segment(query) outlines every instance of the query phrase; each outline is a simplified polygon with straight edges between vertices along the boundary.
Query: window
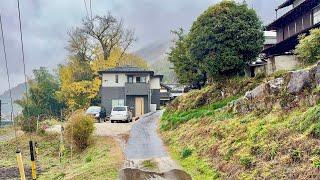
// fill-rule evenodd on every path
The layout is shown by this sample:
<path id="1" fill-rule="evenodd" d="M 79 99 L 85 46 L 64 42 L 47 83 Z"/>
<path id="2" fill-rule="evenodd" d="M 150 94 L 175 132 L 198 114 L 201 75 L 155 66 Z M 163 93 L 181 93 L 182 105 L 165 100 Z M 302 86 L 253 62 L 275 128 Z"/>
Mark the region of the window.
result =
<path id="1" fill-rule="evenodd" d="M 133 76 L 128 76 L 128 83 L 133 83 Z"/>
<path id="2" fill-rule="evenodd" d="M 124 106 L 124 99 L 113 99 L 112 102 L 112 107 L 115 107 Z"/>
<path id="3" fill-rule="evenodd" d="M 141 81 L 140 77 L 136 77 L 136 83 L 140 83 L 140 79 Z"/>
<path id="4" fill-rule="evenodd" d="M 119 83 L 119 76 L 117 75 L 115 75 L 115 82 L 118 83 Z"/>
<path id="5" fill-rule="evenodd" d="M 139 83 L 146 83 L 146 77 L 144 76 L 140 77 L 136 77 L 136 82 Z"/>

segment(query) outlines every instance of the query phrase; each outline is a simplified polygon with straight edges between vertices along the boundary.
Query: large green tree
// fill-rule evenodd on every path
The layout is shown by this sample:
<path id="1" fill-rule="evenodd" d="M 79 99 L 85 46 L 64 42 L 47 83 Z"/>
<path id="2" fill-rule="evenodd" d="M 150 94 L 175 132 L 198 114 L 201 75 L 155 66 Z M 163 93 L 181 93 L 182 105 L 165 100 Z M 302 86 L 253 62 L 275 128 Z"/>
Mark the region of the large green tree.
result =
<path id="1" fill-rule="evenodd" d="M 55 116 L 60 116 L 60 111 L 64 106 L 64 104 L 59 102 L 56 97 L 56 93 L 59 89 L 59 83 L 57 79 L 51 74 L 49 72 L 46 68 L 42 67 L 38 69 L 34 70 L 33 69 L 34 79 L 28 82 L 28 92 L 23 99 L 17 102 L 23 109 L 23 116 L 26 118 L 33 117 L 37 117 L 38 115 Z"/>
<path id="2" fill-rule="evenodd" d="M 177 30 L 179 31 L 172 31 L 173 34 L 176 35 L 176 39 L 173 47 L 171 47 L 171 51 L 168 55 L 168 59 L 174 66 L 174 70 L 178 78 L 179 83 L 184 84 L 190 85 L 197 88 L 200 88 L 202 84 L 200 83 L 205 81 L 205 74 L 201 72 L 200 67 L 199 69 L 199 64 L 194 61 L 190 56 L 188 53 L 188 47 L 186 41 L 187 35 L 185 35 L 182 29 Z"/>
<path id="3" fill-rule="evenodd" d="M 201 71 L 206 72 L 210 78 L 216 79 L 217 78 L 225 77 L 242 74 L 245 66 L 247 62 L 254 61 L 262 50 L 264 40 L 262 23 L 256 13 L 253 9 L 249 9 L 245 3 L 241 4 L 231 1 L 226 0 L 208 8 L 204 13 L 200 15 L 193 25 L 187 38 L 187 45 L 191 60 L 199 64 Z"/>

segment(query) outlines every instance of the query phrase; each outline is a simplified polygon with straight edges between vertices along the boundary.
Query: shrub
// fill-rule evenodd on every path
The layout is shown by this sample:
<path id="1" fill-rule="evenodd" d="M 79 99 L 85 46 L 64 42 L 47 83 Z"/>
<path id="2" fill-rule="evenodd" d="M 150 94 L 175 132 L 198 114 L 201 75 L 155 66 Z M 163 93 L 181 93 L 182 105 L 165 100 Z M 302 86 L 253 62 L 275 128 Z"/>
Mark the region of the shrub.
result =
<path id="1" fill-rule="evenodd" d="M 68 121 L 65 129 L 65 133 L 67 140 L 71 143 L 75 145 L 76 149 L 81 151 L 85 149 L 89 146 L 90 142 L 94 129 L 94 120 L 91 116 L 86 116 L 83 111 L 80 111 L 76 112 L 72 115 L 71 116 Z"/>
<path id="2" fill-rule="evenodd" d="M 303 35 L 299 37 L 299 43 L 297 46 L 295 51 L 298 57 L 303 64 L 309 64 L 317 62 L 320 58 L 320 29 L 319 28 L 311 30 L 310 35 L 306 36 L 307 35 Z"/>
<path id="3" fill-rule="evenodd" d="M 252 156 L 246 155 L 241 157 L 240 156 L 239 162 L 240 160 L 240 164 L 246 168 L 247 168 L 247 169 L 252 167 L 254 163 L 254 158 Z"/>
<path id="4" fill-rule="evenodd" d="M 181 157 L 184 159 L 192 155 L 192 150 L 190 148 L 186 147 L 185 146 L 181 152 Z"/>
<path id="5" fill-rule="evenodd" d="M 22 131 L 27 132 L 35 132 L 37 127 L 37 122 L 36 118 L 26 118 L 22 116 L 19 116 L 17 119 Z"/>

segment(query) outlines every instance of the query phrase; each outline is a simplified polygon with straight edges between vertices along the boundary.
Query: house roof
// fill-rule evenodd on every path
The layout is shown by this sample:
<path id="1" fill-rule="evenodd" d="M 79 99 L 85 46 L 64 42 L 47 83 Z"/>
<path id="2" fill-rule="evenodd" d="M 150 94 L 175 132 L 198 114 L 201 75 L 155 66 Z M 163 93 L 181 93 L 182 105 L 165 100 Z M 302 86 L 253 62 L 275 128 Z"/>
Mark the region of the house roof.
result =
<path id="1" fill-rule="evenodd" d="M 176 84 L 161 84 L 162 86 L 170 90 L 170 92 L 175 93 L 180 93 L 185 91 L 186 86 L 185 85 L 174 83 Z"/>
<path id="2" fill-rule="evenodd" d="M 280 9 L 284 8 L 293 4 L 294 0 L 287 0 L 279 6 L 278 5 L 278 9 Z"/>
<path id="3" fill-rule="evenodd" d="M 99 71 L 99 74 L 108 73 L 148 73 L 152 75 L 154 75 L 154 71 L 146 70 L 138 67 L 130 66 L 119 66 L 117 67 L 109 68 L 105 70 Z"/>
<path id="4" fill-rule="evenodd" d="M 163 87 L 168 90 L 171 90 L 172 88 L 165 84 L 161 83 L 160 85 Z"/>
<path id="5" fill-rule="evenodd" d="M 282 26 L 287 23 L 292 21 L 305 13 L 309 11 L 315 7 L 320 4 L 320 1 L 318 0 L 306 0 L 300 4 L 296 7 L 292 9 L 276 20 L 270 24 L 265 28 L 268 30 L 275 30 L 278 28 L 276 27 Z M 287 1 L 284 3 L 285 4 Z M 290 0 L 287 2 L 289 2 Z M 279 7 L 281 7 L 280 5 Z"/>

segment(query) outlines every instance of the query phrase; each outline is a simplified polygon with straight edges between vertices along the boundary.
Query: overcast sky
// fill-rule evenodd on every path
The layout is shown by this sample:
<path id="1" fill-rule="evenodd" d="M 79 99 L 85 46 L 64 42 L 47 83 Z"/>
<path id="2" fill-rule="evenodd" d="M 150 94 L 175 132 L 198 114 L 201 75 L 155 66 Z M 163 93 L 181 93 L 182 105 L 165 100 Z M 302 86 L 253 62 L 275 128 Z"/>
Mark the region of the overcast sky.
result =
<path id="1" fill-rule="evenodd" d="M 66 53 L 67 33 L 68 30 L 80 24 L 82 19 L 86 14 L 86 12 L 83 0 L 21 0 L 20 4 L 22 16 L 22 25 L 25 45 L 26 65 L 28 75 L 31 75 L 32 70 L 41 66 L 47 67 L 51 69 L 55 68 L 57 64 L 65 62 Z M 171 38 L 170 31 L 181 27 L 187 30 L 198 15 L 219 0 L 92 0 L 92 13 L 101 15 L 110 12 L 118 18 L 122 18 L 128 28 L 134 29 L 138 40 L 134 45 L 131 50 L 136 50 L 150 43 L 157 41 L 165 41 Z M 13 86 L 23 82 L 23 67 L 21 61 L 21 53 L 20 49 L 18 16 L 16 0 L 0 0 L 0 9 L 2 16 L 9 63 L 9 69 Z M 265 23 L 267 23 L 274 19 L 275 15 L 274 10 L 276 5 L 280 4 L 283 0 L 250 0 L 249 6 L 255 8 Z M 0 94 L 8 88 L 6 80 L 2 47 L 0 45 Z M 88 5 L 90 0 L 86 0 Z"/>

